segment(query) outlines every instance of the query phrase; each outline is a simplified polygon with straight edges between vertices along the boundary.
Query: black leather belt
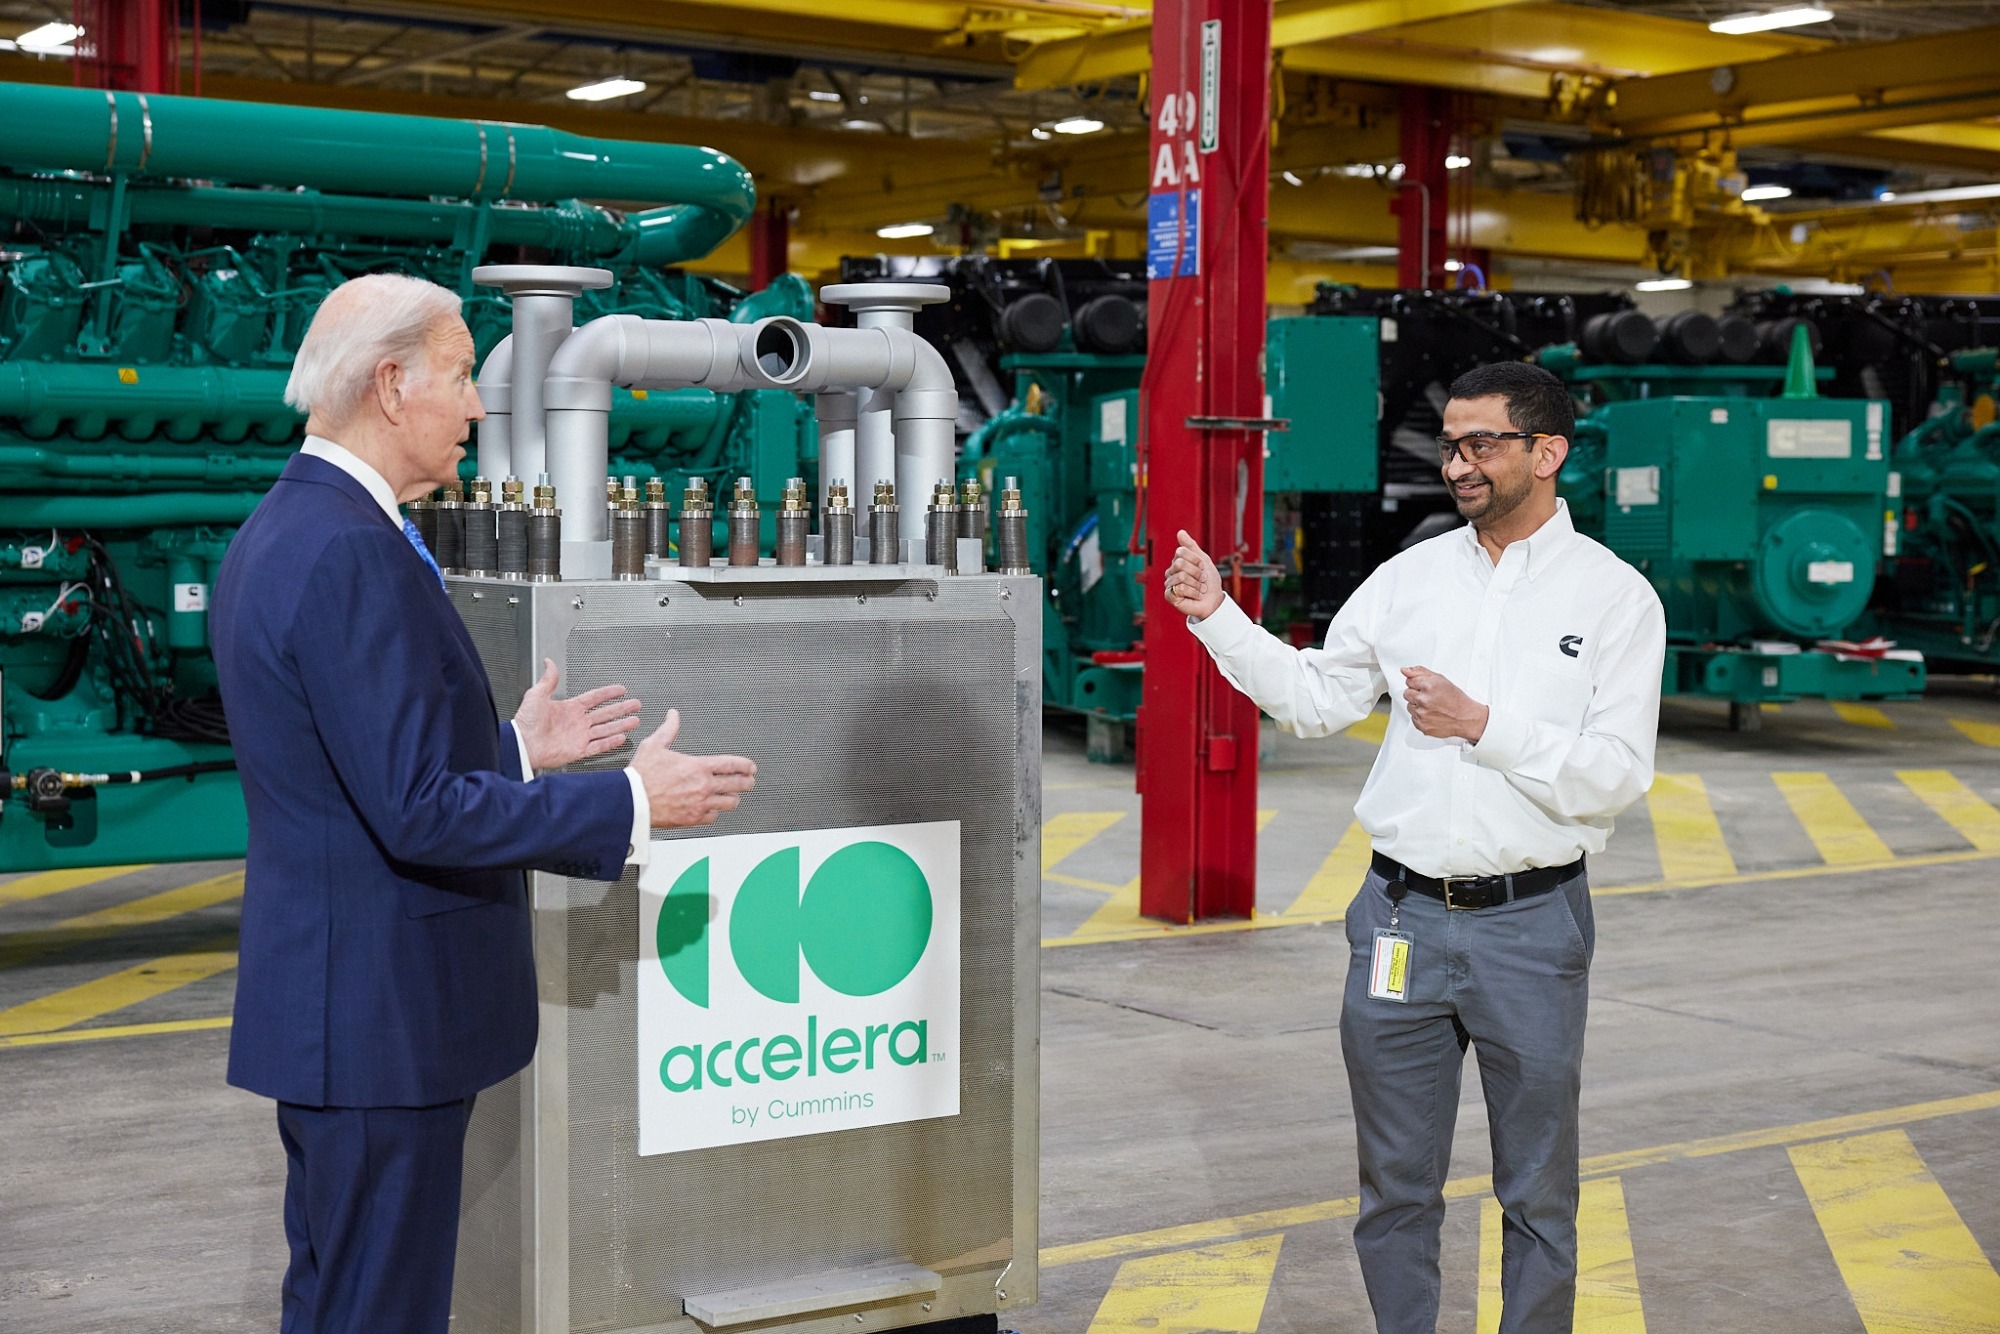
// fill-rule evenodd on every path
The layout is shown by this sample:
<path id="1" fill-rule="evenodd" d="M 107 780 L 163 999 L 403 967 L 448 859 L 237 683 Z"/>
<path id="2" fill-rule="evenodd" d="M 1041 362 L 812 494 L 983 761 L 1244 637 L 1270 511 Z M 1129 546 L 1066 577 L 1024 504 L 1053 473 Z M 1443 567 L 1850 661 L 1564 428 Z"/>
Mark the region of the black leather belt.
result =
<path id="1" fill-rule="evenodd" d="M 1450 910 L 1477 910 L 1549 892 L 1584 870 L 1584 859 L 1580 858 L 1564 866 L 1537 868 L 1505 875 L 1434 878 L 1418 874 L 1380 853 L 1372 853 L 1372 865 L 1377 874 L 1392 882 L 1401 881 L 1409 890 L 1443 902 Z"/>

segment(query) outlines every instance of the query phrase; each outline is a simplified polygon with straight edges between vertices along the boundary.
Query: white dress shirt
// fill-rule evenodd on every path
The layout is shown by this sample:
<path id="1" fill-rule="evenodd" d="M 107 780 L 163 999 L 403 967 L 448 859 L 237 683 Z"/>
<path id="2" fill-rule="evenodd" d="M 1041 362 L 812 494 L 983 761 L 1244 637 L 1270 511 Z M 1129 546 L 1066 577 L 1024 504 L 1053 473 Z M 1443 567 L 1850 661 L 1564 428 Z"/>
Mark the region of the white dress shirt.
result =
<path id="1" fill-rule="evenodd" d="M 1422 542 L 1380 565 L 1334 617 L 1323 649 L 1294 650 L 1254 623 L 1232 600 L 1192 627 L 1227 679 L 1285 727 L 1301 736 L 1325 736 L 1363 719 L 1386 691 L 1392 703 L 1384 742 L 1353 812 L 1377 850 L 1425 876 L 1490 875 L 1563 864 L 1603 849 L 1616 815 L 1651 786 L 1665 644 L 1664 614 L 1657 595 L 1639 571 L 1573 528 L 1565 503 L 1531 537 L 1508 544 L 1496 565 L 1468 526 Z M 1415 729 L 1403 700 L 1406 666 L 1439 672 L 1491 712 L 1479 743 L 1429 737 Z"/>
<path id="2" fill-rule="evenodd" d="M 393 490 L 377 470 L 344 447 L 323 437 L 308 435 L 299 452 L 322 460 L 338 468 L 356 480 L 368 492 L 400 532 L 405 521 Z M 634 804 L 632 834 L 628 846 L 627 864 L 643 866 L 648 863 L 650 846 L 649 800 L 643 780 L 636 770 L 628 766 L 624 771 L 631 788 Z M 525 741 L 518 728 L 514 732 L 524 782 L 536 777 Z"/>

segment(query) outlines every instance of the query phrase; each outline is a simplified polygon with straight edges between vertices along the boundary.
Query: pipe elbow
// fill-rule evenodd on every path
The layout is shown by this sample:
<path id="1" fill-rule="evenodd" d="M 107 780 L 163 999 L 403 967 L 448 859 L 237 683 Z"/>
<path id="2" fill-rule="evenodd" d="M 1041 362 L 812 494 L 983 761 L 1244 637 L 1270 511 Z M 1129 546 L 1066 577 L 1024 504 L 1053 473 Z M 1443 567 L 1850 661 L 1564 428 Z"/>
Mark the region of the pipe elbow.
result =
<path id="1" fill-rule="evenodd" d="M 892 416 L 894 420 L 940 419 L 956 421 L 958 405 L 957 388 L 949 366 L 932 343 L 907 330 L 889 329 L 883 331 L 908 359 L 909 369 L 899 385 Z"/>
<path id="2" fill-rule="evenodd" d="M 609 413 L 611 405 L 611 384 L 628 382 L 626 373 L 637 328 L 646 322 L 633 315 L 606 315 L 575 329 L 559 346 L 550 361 L 543 388 L 543 403 L 546 410 L 582 410 Z"/>
<path id="3" fill-rule="evenodd" d="M 513 398 L 513 336 L 510 332 L 493 348 L 481 368 L 477 380 L 477 390 L 482 406 L 488 414 L 511 413 Z"/>

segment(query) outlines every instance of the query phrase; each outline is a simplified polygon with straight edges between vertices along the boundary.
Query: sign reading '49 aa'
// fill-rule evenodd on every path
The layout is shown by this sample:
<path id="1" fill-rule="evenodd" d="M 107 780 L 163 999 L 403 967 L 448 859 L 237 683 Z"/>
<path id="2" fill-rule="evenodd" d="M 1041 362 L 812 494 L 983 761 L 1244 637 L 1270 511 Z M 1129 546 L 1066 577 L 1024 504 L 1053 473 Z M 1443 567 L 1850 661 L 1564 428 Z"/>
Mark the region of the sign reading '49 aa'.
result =
<path id="1" fill-rule="evenodd" d="M 656 842 L 641 880 L 638 1022 L 639 1154 L 650 1155 L 955 1115 L 959 1112 L 959 961 L 960 828 L 957 821 Z"/>

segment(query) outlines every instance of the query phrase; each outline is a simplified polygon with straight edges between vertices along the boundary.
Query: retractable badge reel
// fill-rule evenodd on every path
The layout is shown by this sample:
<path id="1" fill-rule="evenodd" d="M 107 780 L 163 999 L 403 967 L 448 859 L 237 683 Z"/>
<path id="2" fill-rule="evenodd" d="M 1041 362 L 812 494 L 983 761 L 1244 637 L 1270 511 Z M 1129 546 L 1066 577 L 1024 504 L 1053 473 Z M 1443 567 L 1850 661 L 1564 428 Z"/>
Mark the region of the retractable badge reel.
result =
<path id="1" fill-rule="evenodd" d="M 1391 903 L 1391 914 L 1387 928 L 1377 928 L 1374 933 L 1369 992 L 1370 998 L 1403 1003 L 1409 1002 L 1407 990 L 1413 947 L 1412 937 L 1400 930 L 1400 905 L 1408 891 L 1405 883 L 1399 879 L 1386 883 L 1385 891 Z"/>

